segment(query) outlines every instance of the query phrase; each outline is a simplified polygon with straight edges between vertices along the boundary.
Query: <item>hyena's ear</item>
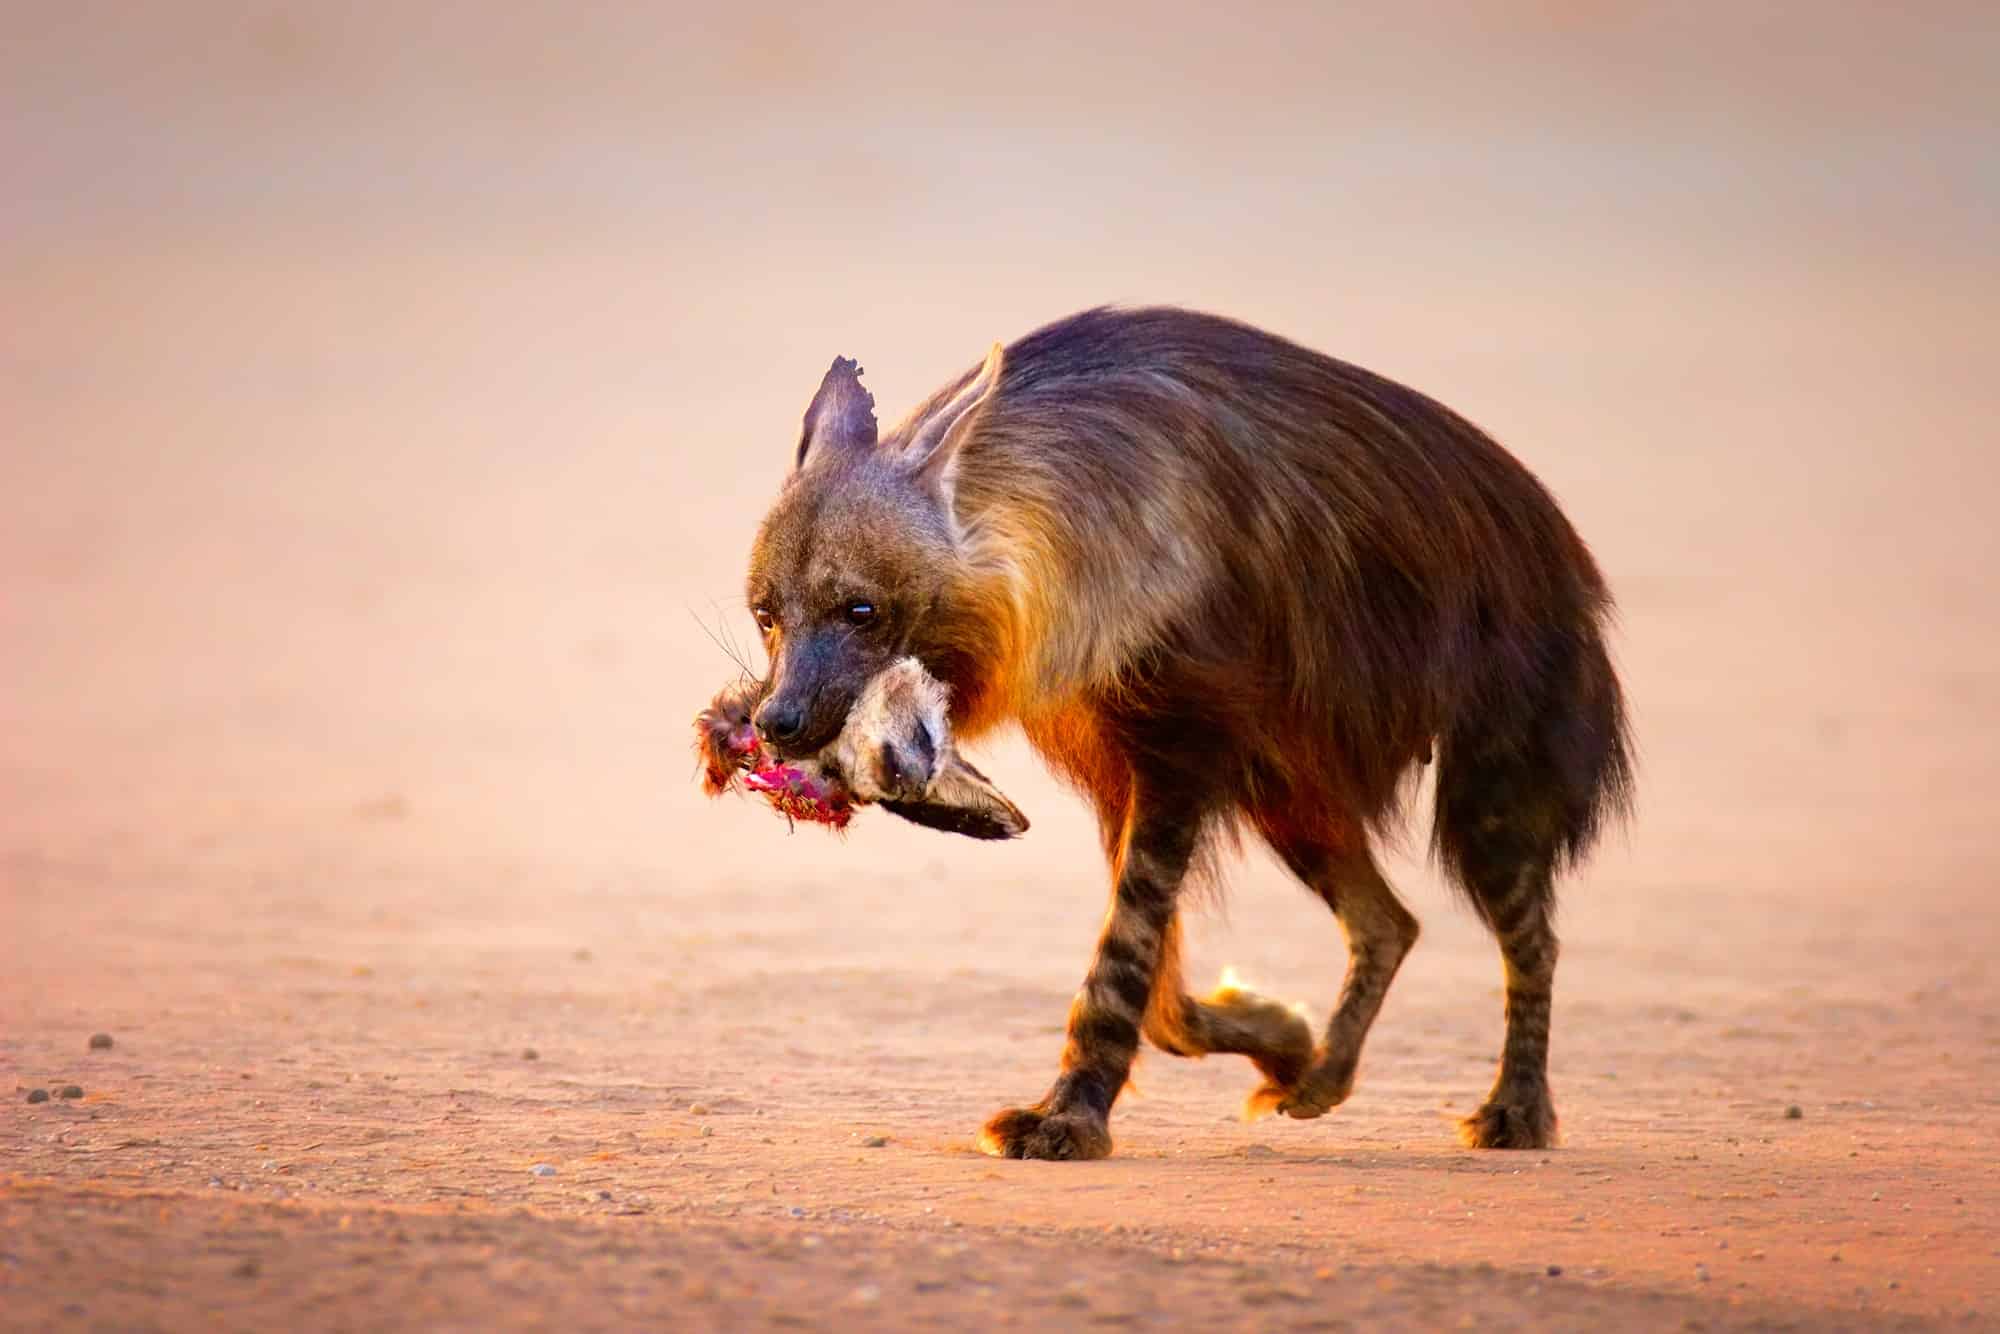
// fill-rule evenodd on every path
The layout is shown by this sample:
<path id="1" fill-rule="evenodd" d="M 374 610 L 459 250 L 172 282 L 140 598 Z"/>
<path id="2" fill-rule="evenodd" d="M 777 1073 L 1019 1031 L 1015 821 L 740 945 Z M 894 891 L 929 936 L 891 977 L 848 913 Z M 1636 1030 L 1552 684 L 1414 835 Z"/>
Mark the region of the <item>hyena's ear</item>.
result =
<path id="1" fill-rule="evenodd" d="M 861 367 L 851 359 L 836 357 L 807 409 L 795 458 L 795 467 L 803 467 L 809 452 L 874 447 L 878 432 L 873 396 L 860 383 Z"/>
<path id="2" fill-rule="evenodd" d="M 958 452 L 991 402 L 1004 366 L 1004 347 L 995 342 L 981 367 L 963 387 L 930 413 L 916 427 L 905 455 L 917 472 L 935 478 L 948 495 Z"/>

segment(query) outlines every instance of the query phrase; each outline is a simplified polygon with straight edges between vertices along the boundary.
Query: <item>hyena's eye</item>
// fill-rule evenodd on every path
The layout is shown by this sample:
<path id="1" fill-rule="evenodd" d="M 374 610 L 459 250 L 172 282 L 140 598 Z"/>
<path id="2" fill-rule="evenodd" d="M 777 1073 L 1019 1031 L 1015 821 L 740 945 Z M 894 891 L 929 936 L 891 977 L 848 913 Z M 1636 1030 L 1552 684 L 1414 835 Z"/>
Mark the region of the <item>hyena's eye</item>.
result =
<path id="1" fill-rule="evenodd" d="M 774 628 L 776 623 L 775 618 L 767 607 L 760 605 L 752 609 L 754 618 L 761 631 L 768 633 Z"/>
<path id="2" fill-rule="evenodd" d="M 874 622 L 878 613 L 875 605 L 866 601 L 855 601 L 848 604 L 844 611 L 850 623 L 859 626 L 865 626 Z"/>

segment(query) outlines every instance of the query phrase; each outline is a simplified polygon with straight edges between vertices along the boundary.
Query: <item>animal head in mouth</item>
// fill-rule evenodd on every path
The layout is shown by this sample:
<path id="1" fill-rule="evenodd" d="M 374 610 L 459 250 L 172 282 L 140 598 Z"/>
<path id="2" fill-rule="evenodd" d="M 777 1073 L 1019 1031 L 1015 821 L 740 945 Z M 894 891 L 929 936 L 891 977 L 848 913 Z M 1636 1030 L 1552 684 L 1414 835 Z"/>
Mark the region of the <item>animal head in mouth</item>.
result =
<path id="1" fill-rule="evenodd" d="M 739 786 L 762 797 L 788 819 L 844 829 L 860 806 L 877 803 L 912 823 L 980 839 L 1014 838 L 1027 830 L 1028 819 L 976 769 L 959 756 L 950 739 L 946 689 L 913 658 L 903 658 L 872 677 L 834 742 L 810 757 L 786 759 L 763 740 L 752 721 L 768 690 L 764 682 L 747 681 L 724 688 L 695 719 L 695 749 L 701 764 L 704 790 L 712 797 Z"/>

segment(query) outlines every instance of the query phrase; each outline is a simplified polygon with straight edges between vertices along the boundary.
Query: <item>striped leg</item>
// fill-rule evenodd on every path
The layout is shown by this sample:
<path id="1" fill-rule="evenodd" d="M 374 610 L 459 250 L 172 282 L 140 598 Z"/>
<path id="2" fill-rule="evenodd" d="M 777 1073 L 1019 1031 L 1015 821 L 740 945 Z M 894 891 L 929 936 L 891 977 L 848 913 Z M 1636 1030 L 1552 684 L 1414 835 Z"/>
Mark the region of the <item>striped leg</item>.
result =
<path id="1" fill-rule="evenodd" d="M 1178 918 L 1168 922 L 1151 1005 L 1143 1025 L 1144 1036 L 1156 1046 L 1174 1055 L 1196 1058 L 1212 1053 L 1231 1053 L 1249 1056 L 1270 1083 L 1288 1087 L 1297 1082 L 1311 1065 L 1315 1054 L 1315 1038 L 1310 1024 L 1289 1007 L 1228 981 L 1204 997 L 1195 997 L 1183 990 Z"/>
<path id="2" fill-rule="evenodd" d="M 1460 1123 L 1461 1138 L 1472 1148 L 1544 1148 L 1554 1143 L 1557 1123 L 1547 1077 L 1553 979 L 1559 946 L 1548 917 L 1554 894 L 1546 861 L 1523 863 L 1503 888 L 1490 894 L 1480 890 L 1479 903 L 1499 942 L 1504 964 L 1506 1033 L 1499 1074 L 1485 1104 Z"/>
<path id="3" fill-rule="evenodd" d="M 1114 856 L 1114 893 L 1094 962 L 1071 1007 L 1061 1073 L 1046 1096 L 1032 1107 L 1003 1110 L 988 1121 L 980 1134 L 980 1148 L 993 1156 L 1041 1159 L 1103 1158 L 1112 1150 L 1108 1122 L 1111 1105 L 1127 1081 L 1175 909 L 1177 895 L 1189 867 L 1201 821 L 1198 812 L 1148 798 L 1143 790 L 1135 793 L 1121 843 Z"/>
<path id="4" fill-rule="evenodd" d="M 1317 1117 L 1345 1101 L 1352 1091 L 1364 1042 L 1400 966 L 1418 937 L 1419 926 L 1378 870 L 1365 845 L 1344 853 L 1286 838 L 1273 844 L 1292 872 L 1323 897 L 1335 913 L 1347 938 L 1349 959 L 1340 997 L 1310 1069 L 1298 1081 L 1269 1080 L 1251 1095 L 1248 1110 L 1253 1114 L 1273 1110 L 1302 1120 Z"/>

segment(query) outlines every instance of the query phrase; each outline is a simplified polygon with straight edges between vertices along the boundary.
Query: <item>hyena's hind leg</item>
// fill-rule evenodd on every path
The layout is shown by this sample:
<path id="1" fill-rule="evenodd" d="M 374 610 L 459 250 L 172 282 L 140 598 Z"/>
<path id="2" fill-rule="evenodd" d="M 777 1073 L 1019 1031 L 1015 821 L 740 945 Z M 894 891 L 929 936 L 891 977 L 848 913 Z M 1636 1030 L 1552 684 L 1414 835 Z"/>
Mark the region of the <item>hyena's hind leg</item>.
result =
<path id="1" fill-rule="evenodd" d="M 1402 962 L 1418 939 L 1419 925 L 1383 878 L 1358 829 L 1351 840 L 1318 839 L 1292 828 L 1263 825 L 1263 833 L 1286 866 L 1333 909 L 1346 935 L 1349 958 L 1340 996 L 1313 1061 L 1300 1079 L 1272 1079 L 1252 1094 L 1247 1110 L 1252 1114 L 1273 1111 L 1301 1119 L 1317 1117 L 1344 1102 L 1352 1091 L 1364 1042 Z"/>
<path id="2" fill-rule="evenodd" d="M 1486 1148 L 1542 1148 L 1554 1143 L 1558 1124 L 1547 1080 L 1553 985 L 1558 949 L 1553 923 L 1556 869 L 1586 853 L 1604 823 L 1625 813 L 1633 778 L 1622 696 L 1604 645 L 1593 625 L 1565 636 L 1552 636 L 1541 654 L 1542 672 L 1508 707 L 1490 708 L 1443 739 L 1438 776 L 1435 837 L 1442 865 L 1469 896 L 1498 941 L 1504 967 L 1506 1035 L 1498 1075 L 1486 1102 L 1460 1125 L 1466 1144 Z"/>
<path id="3" fill-rule="evenodd" d="M 1174 1055 L 1197 1058 L 1210 1053 L 1240 1054 L 1249 1057 L 1270 1083 L 1288 1086 L 1297 1082 L 1312 1064 L 1315 1040 L 1310 1024 L 1291 1008 L 1228 981 L 1205 997 L 1194 997 L 1184 992 L 1180 962 L 1180 925 L 1177 917 L 1167 924 L 1153 995 L 1143 1025 L 1144 1036 L 1157 1047 Z"/>
<path id="4" fill-rule="evenodd" d="M 1558 948 L 1552 921 L 1555 899 L 1553 873 L 1561 849 L 1562 811 L 1530 757 L 1489 739 L 1479 746 L 1461 741 L 1440 766 L 1437 831 L 1448 869 L 1468 894 L 1499 945 L 1504 968 L 1506 1033 L 1497 1080 L 1483 1105 L 1460 1123 L 1460 1136 L 1468 1146 L 1486 1148 L 1544 1148 L 1555 1142 L 1557 1121 L 1547 1075 L 1553 984 Z"/>
<path id="5" fill-rule="evenodd" d="M 1515 865 L 1510 876 L 1497 873 L 1478 890 L 1482 910 L 1500 943 L 1505 975 L 1505 1042 L 1495 1086 L 1479 1109 L 1460 1123 L 1460 1136 L 1468 1146 L 1484 1148 L 1544 1148 L 1555 1142 L 1557 1122 L 1547 1074 L 1554 974 L 1559 945 L 1549 920 L 1554 898 L 1549 862 L 1535 858 Z"/>

